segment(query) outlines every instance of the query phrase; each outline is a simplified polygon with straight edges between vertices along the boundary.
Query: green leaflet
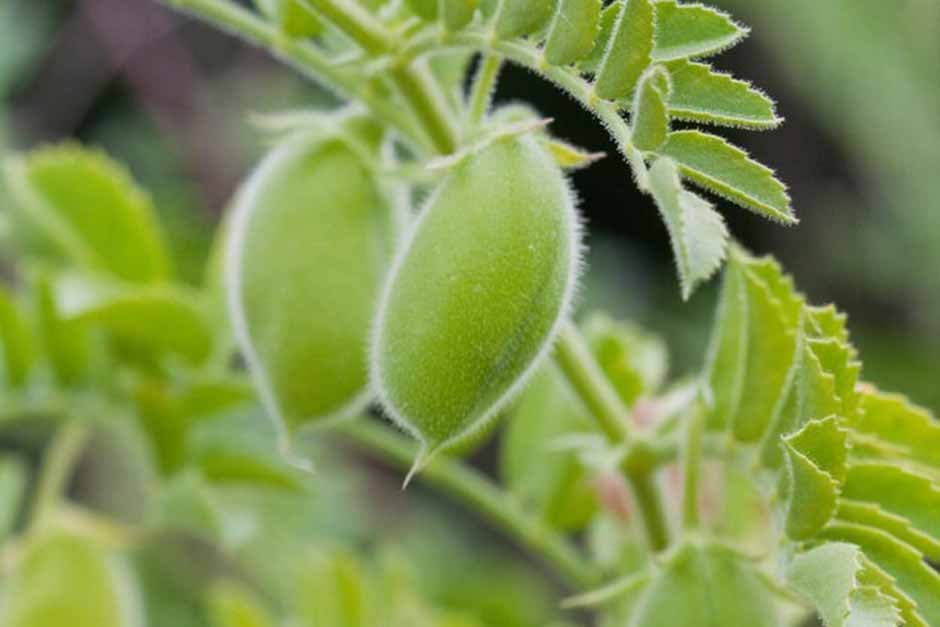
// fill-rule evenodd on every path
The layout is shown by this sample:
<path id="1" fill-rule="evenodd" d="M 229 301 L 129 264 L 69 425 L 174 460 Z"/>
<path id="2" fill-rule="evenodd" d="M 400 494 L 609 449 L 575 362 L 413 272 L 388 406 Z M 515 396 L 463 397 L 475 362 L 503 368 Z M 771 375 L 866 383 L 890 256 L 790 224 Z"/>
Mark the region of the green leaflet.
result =
<path id="1" fill-rule="evenodd" d="M 28 320 L 13 296 L 0 285 L 0 369 L 0 382 L 5 379 L 6 383 L 12 387 L 19 387 L 25 385 L 35 358 L 34 348 L 34 342 Z"/>
<path id="2" fill-rule="evenodd" d="M 675 0 L 661 0 L 655 3 L 656 17 L 656 36 L 653 58 L 658 61 L 667 61 L 684 58 L 708 56 L 719 52 L 734 45 L 747 35 L 748 30 L 735 23 L 727 14 L 701 4 L 680 4 Z"/>
<path id="3" fill-rule="evenodd" d="M 668 351 L 662 339 L 624 321 L 615 320 L 600 312 L 589 315 L 582 327 L 584 336 L 598 364 L 627 407 L 632 407 L 640 397 L 657 393 L 665 381 L 668 370 Z"/>
<path id="4" fill-rule="evenodd" d="M 788 318 L 784 305 L 773 294 L 768 284 L 755 269 L 767 265 L 735 248 L 729 260 L 729 267 L 706 369 L 711 398 L 710 425 L 730 428 L 737 439 L 746 442 L 758 441 L 779 412 L 797 347 L 796 332 Z"/>
<path id="5" fill-rule="evenodd" d="M 931 625 L 940 624 L 940 576 L 928 565 L 923 561 L 923 557 L 918 551 L 882 530 L 850 523 L 833 523 L 823 530 L 821 537 L 832 540 L 849 542 L 857 545 L 863 550 L 866 557 L 876 564 L 895 580 L 897 588 L 913 600 L 917 615 L 923 625 Z M 907 624 L 917 624 L 909 619 Z"/>
<path id="6" fill-rule="evenodd" d="M 500 468 L 505 484 L 525 504 L 555 527 L 566 530 L 578 530 L 589 522 L 597 510 L 597 500 L 590 476 L 579 460 L 576 451 L 558 449 L 564 436 L 591 431 L 592 423 L 553 364 L 545 364 L 532 379 L 514 403 L 507 419 L 506 432 L 501 440 Z"/>
<path id="7" fill-rule="evenodd" d="M 195 294 L 189 292 L 181 286 L 163 285 L 141 286 L 106 281 L 75 275 L 64 275 L 57 280 L 54 287 L 57 308 L 65 322 L 96 326 L 105 329 L 115 337 L 131 346 L 133 350 L 177 355 L 193 365 L 202 364 L 209 356 L 212 345 L 212 333 L 205 313 Z"/>
<path id="8" fill-rule="evenodd" d="M 731 626 L 770 627 L 782 624 L 775 615 L 773 599 L 751 564 L 723 547 L 685 543 L 676 549 L 640 596 L 629 624 L 633 627 L 674 627 L 682 625 L 701 627 L 726 627 Z"/>
<path id="9" fill-rule="evenodd" d="M 429 454 L 487 423 L 519 389 L 550 346 L 562 321 L 567 317 L 579 262 L 580 231 L 569 186 L 553 159 L 534 136 L 502 138 L 460 160 L 431 197 L 392 270 L 381 299 L 372 343 L 372 380 L 386 410 L 397 423 L 421 440 Z"/>
<path id="10" fill-rule="evenodd" d="M 653 66 L 645 71 L 640 78 L 634 97 L 632 109 L 633 143 L 641 151 L 655 151 L 665 142 L 669 131 L 669 116 L 666 106 L 670 96 L 671 88 L 669 74 L 660 66 Z"/>
<path id="11" fill-rule="evenodd" d="M 60 532 L 37 538 L 27 546 L 6 586 L 3 606 L 0 610 L 0 622 L 6 627 L 49 627 L 53 626 L 86 627 L 141 627 L 143 623 L 136 586 L 126 566 L 87 540 Z"/>
<path id="12" fill-rule="evenodd" d="M 208 605 L 213 627 L 273 627 L 275 622 L 256 594 L 242 584 L 231 582 L 222 582 L 213 586 L 208 596 Z"/>
<path id="13" fill-rule="evenodd" d="M 595 41 L 599 31 L 602 6 L 602 0 L 559 0 L 557 9 L 550 26 L 544 50 L 547 61 L 553 65 L 566 65 L 574 63 L 588 55 L 595 46 Z"/>
<path id="14" fill-rule="evenodd" d="M 545 27 L 553 15 L 554 3 L 550 0 L 501 0 L 501 9 L 496 22 L 496 34 L 501 38 L 507 39 L 535 33 Z"/>
<path id="15" fill-rule="evenodd" d="M 587 56 L 578 63 L 578 69 L 584 72 L 594 73 L 597 69 L 605 56 L 609 43 L 622 8 L 621 0 L 615 0 L 602 9 L 599 20 L 598 31 L 593 45 Z"/>
<path id="16" fill-rule="evenodd" d="M 790 204 L 790 199 L 783 184 L 776 179 L 772 170 L 749 158 L 745 152 L 716 136 L 693 130 L 672 131 L 660 152 L 677 161 L 683 174 L 693 182 L 733 202 L 767 217 L 788 224 L 796 223 Z"/>
<path id="17" fill-rule="evenodd" d="M 854 359 L 854 348 L 849 344 L 834 338 L 810 338 L 807 342 L 807 346 L 818 360 L 823 370 L 832 376 L 834 383 L 834 392 L 841 406 L 839 414 L 850 416 L 856 413 L 858 399 L 856 391 L 856 384 L 861 365 Z"/>
<path id="18" fill-rule="evenodd" d="M 930 479 L 915 472 L 889 463 L 866 462 L 851 464 L 841 491 L 844 498 L 875 503 L 887 512 L 906 518 L 916 530 L 940 541 L 940 487 Z"/>
<path id="19" fill-rule="evenodd" d="M 848 451 L 847 442 L 848 433 L 839 423 L 839 419 L 833 415 L 822 419 L 813 419 L 802 426 L 800 430 L 788 435 L 784 439 L 785 443 L 794 450 L 804 455 L 821 470 L 829 474 L 840 483 L 845 480 L 847 464 L 847 455 Z"/>
<path id="20" fill-rule="evenodd" d="M 839 542 L 830 542 L 795 556 L 787 566 L 785 575 L 787 584 L 814 604 L 827 627 L 865 626 L 870 627 L 894 627 L 901 624 L 894 600 L 876 587 L 865 584 L 865 559 L 857 546 Z"/>
<path id="21" fill-rule="evenodd" d="M 797 354 L 791 370 L 792 375 L 785 390 L 786 400 L 763 436 L 759 453 L 759 457 L 764 465 L 771 468 L 776 468 L 782 463 L 781 450 L 778 443 L 780 437 L 801 427 L 807 420 L 840 413 L 841 406 L 835 391 L 834 378 L 823 369 L 819 361 L 807 345 L 805 335 L 801 332 L 799 336 Z"/>
<path id="22" fill-rule="evenodd" d="M 884 510 L 876 503 L 856 501 L 843 497 L 839 501 L 838 518 L 843 521 L 881 529 L 924 554 L 927 558 L 935 561 L 940 560 L 940 539 L 933 537 L 914 528 L 910 521 L 902 516 L 897 515 Z"/>
<path id="23" fill-rule="evenodd" d="M 123 167 L 100 152 L 67 144 L 38 149 L 25 155 L 7 160 L 5 171 L 7 182 L 23 215 L 59 253 L 75 263 L 88 269 L 107 272 L 127 281 L 150 282 L 167 278 L 169 274 L 169 259 L 150 199 L 134 182 Z"/>
<path id="24" fill-rule="evenodd" d="M 653 45 L 654 21 L 652 0 L 622 0 L 623 5 L 615 23 L 603 57 L 596 71 L 594 90 L 598 97 L 609 100 L 617 100 L 629 96 L 633 91 L 641 75 L 650 64 Z"/>
<path id="25" fill-rule="evenodd" d="M 783 443 L 786 463 L 785 486 L 784 491 L 786 495 L 785 530 L 788 537 L 793 540 L 806 540 L 815 536 L 835 514 L 839 488 L 837 477 L 844 474 L 845 462 L 845 433 L 837 427 L 835 418 L 831 417 L 821 421 L 817 420 L 809 422 L 799 431 L 785 438 Z"/>
<path id="26" fill-rule="evenodd" d="M 768 129 L 777 127 L 782 121 L 776 114 L 774 102 L 763 93 L 744 81 L 738 80 L 727 74 L 715 71 L 706 64 L 680 60 L 669 63 L 667 67 L 672 81 L 672 91 L 669 101 L 669 115 L 675 119 L 755 129 Z"/>
<path id="27" fill-rule="evenodd" d="M 940 470 L 940 423 L 926 410 L 915 406 L 902 396 L 889 394 L 876 390 L 867 390 L 860 396 L 860 411 L 856 412 L 851 420 L 850 425 L 855 431 L 872 436 L 897 447 L 906 460 L 915 461 L 935 470 Z"/>
<path id="28" fill-rule="evenodd" d="M 368 402 L 366 344 L 377 295 L 393 248 L 395 225 L 393 209 L 365 159 L 343 139 L 301 135 L 276 148 L 262 161 L 238 195 L 227 252 L 226 278 L 229 312 L 237 340 L 268 412 L 286 434 L 305 426 L 354 415 Z"/>
<path id="29" fill-rule="evenodd" d="M 822 471 L 807 458 L 789 446 L 785 446 L 788 494 L 785 516 L 785 533 L 792 540 L 798 541 L 810 539 L 817 534 L 834 515 L 838 496 L 838 484 L 829 474 Z"/>
<path id="30" fill-rule="evenodd" d="M 707 201 L 682 188 L 675 162 L 667 158 L 656 159 L 650 170 L 650 189 L 668 230 L 679 275 L 682 297 L 687 300 L 697 285 L 711 277 L 720 267 L 726 256 L 728 235 L 727 229 L 722 218 Z"/>

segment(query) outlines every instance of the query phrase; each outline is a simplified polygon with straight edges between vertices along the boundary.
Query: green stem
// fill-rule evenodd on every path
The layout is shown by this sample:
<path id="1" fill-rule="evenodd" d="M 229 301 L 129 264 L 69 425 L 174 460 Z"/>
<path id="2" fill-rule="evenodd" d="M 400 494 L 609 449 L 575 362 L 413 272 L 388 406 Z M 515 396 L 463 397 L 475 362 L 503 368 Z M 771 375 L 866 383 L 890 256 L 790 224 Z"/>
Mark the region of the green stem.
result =
<path id="1" fill-rule="evenodd" d="M 34 498 L 26 528 L 32 531 L 44 528 L 55 511 L 62 497 L 79 457 L 87 442 L 90 432 L 87 424 L 77 420 L 70 420 L 59 429 L 45 450 Z"/>
<path id="2" fill-rule="evenodd" d="M 458 132 L 449 110 L 446 97 L 425 65 L 421 64 L 411 64 L 394 70 L 392 74 L 394 84 L 423 125 L 426 133 L 437 151 L 443 154 L 451 154 L 457 149 L 459 142 Z"/>
<path id="3" fill-rule="evenodd" d="M 556 348 L 555 360 L 571 385 L 595 420 L 609 442 L 616 446 L 625 446 L 627 450 L 622 467 L 636 500 L 650 548 L 654 551 L 660 551 L 668 546 L 668 528 L 659 492 L 655 485 L 655 452 L 649 442 L 630 433 L 627 426 L 628 410 L 601 370 L 577 328 L 569 323 L 561 332 Z"/>
<path id="4" fill-rule="evenodd" d="M 579 331 L 573 324 L 568 324 L 561 332 L 556 348 L 555 359 L 574 390 L 582 400 L 610 442 L 616 444 L 628 444 L 631 439 L 627 426 L 628 410 L 616 392 L 610 385 L 590 351 Z"/>
<path id="5" fill-rule="evenodd" d="M 472 130 L 479 124 L 490 107 L 494 91 L 502 64 L 502 59 L 499 55 L 491 54 L 484 54 L 480 61 L 480 65 L 474 79 L 469 98 L 466 127 Z"/>
<path id="6" fill-rule="evenodd" d="M 655 474 L 652 468 L 644 471 L 636 471 L 628 473 L 627 478 L 638 509 L 641 515 L 648 544 L 654 552 L 659 552 L 667 548 L 669 544 L 669 533 L 660 492 L 655 482 Z"/>
<path id="7" fill-rule="evenodd" d="M 580 590 L 596 584 L 601 580 L 601 574 L 594 566 L 587 562 L 575 547 L 540 519 L 528 513 L 512 495 L 501 490 L 482 475 L 456 460 L 441 456 L 431 462 L 415 480 L 427 482 L 456 499 L 517 540 L 555 569 L 568 585 Z M 411 466 L 418 447 L 413 442 L 389 428 L 370 420 L 358 420 L 341 426 L 339 430 L 357 445 L 405 469 Z"/>
<path id="8" fill-rule="evenodd" d="M 395 37 L 364 7 L 354 0 L 300 0 L 301 3 L 323 17 L 345 33 L 367 52 L 374 55 L 387 53 L 393 50 L 396 45 Z"/>
<path id="9" fill-rule="evenodd" d="M 598 99 L 591 83 L 568 67 L 544 65 L 541 49 L 531 44 L 518 41 L 500 41 L 484 28 L 471 28 L 456 32 L 422 38 L 401 52 L 401 56 L 414 57 L 429 54 L 439 54 L 460 49 L 469 49 L 501 56 L 544 77 L 571 96 L 586 110 L 597 116 L 608 131 L 631 168 L 638 188 L 646 193 L 649 189 L 648 171 L 642 155 L 632 143 L 632 129 L 622 116 L 616 103 Z"/>
<path id="10" fill-rule="evenodd" d="M 400 106 L 373 89 L 372 83 L 367 76 L 335 63 L 314 44 L 286 36 L 274 25 L 228 0 L 161 0 L 170 6 L 266 50 L 281 61 L 347 99 L 360 101 L 382 121 L 395 127 L 413 147 L 447 154 L 452 152 L 457 143 L 456 129 L 446 116 L 446 109 L 436 105 L 419 107 L 420 112 L 413 112 Z M 336 0 L 315 0 L 329 4 L 325 10 L 337 19 L 343 20 L 349 36 L 362 37 L 356 41 L 369 51 L 382 46 L 394 44 L 389 35 L 376 33 L 374 19 L 364 11 L 344 12 L 349 6 Z M 414 83 L 421 85 L 420 92 L 437 103 L 444 101 L 442 96 L 430 96 L 440 92 L 438 85 L 410 67 L 403 70 L 404 74 L 415 74 L 412 78 Z M 401 90 L 410 107 L 415 107 L 414 87 L 408 86 Z M 319 6 L 312 0 L 307 0 L 314 7 Z M 416 127 L 416 121 L 425 128 Z"/>
<path id="11" fill-rule="evenodd" d="M 392 72 L 392 81 L 419 121 L 437 151 L 444 154 L 455 152 L 459 142 L 457 130 L 449 112 L 444 94 L 425 66 L 416 61 L 395 68 Z M 398 47 L 398 40 L 386 27 L 367 10 L 354 0 L 301 0 L 308 6 L 339 28 L 368 53 L 374 55 L 393 54 Z"/>
<path id="12" fill-rule="evenodd" d="M 700 407 L 695 406 L 689 415 L 686 424 L 685 441 L 683 449 L 683 473 L 684 477 L 683 486 L 682 519 L 684 529 L 689 530 L 697 529 L 700 523 L 698 502 L 701 476 L 702 472 L 704 417 Z"/>

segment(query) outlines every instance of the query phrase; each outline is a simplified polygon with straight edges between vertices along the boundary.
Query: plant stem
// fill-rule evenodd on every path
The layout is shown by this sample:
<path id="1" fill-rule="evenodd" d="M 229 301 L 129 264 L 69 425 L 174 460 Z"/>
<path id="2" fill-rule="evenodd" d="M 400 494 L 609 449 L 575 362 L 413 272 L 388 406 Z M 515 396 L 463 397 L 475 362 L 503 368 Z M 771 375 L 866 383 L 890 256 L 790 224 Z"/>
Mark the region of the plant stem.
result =
<path id="1" fill-rule="evenodd" d="M 616 444 L 628 444 L 631 438 L 626 423 L 629 412 L 614 389 L 610 386 L 579 331 L 573 324 L 568 324 L 562 329 L 556 348 L 555 358 L 574 390 L 583 401 L 589 411 L 593 416 L 609 441 Z"/>
<path id="2" fill-rule="evenodd" d="M 468 108 L 466 125 L 468 129 L 473 129 L 480 123 L 490 106 L 500 70 L 502 66 L 502 59 L 499 55 L 491 54 L 484 54 L 481 59 L 479 67 L 474 78 L 468 101 Z"/>
<path id="3" fill-rule="evenodd" d="M 367 52 L 374 55 L 386 53 L 394 49 L 396 42 L 391 33 L 365 8 L 354 0 L 300 0 L 301 3 L 323 17 L 345 33 Z"/>
<path id="4" fill-rule="evenodd" d="M 469 49 L 501 56 L 546 78 L 579 102 L 583 108 L 599 118 L 617 144 L 619 150 L 629 164 L 639 189 L 645 192 L 649 190 L 648 171 L 642 155 L 632 143 L 632 128 L 621 115 L 616 103 L 597 99 L 591 83 L 569 68 L 544 64 L 542 51 L 532 44 L 519 41 L 499 41 L 485 28 L 469 28 L 442 36 L 429 37 L 416 41 L 413 46 L 407 48 L 400 53 L 405 56 L 420 56 L 426 54 L 438 54 L 459 49 Z"/>
<path id="5" fill-rule="evenodd" d="M 444 94 L 424 65 L 416 61 L 393 69 L 391 76 L 393 83 L 423 126 L 426 133 L 438 152 L 449 154 L 456 150 L 459 138 L 457 131 L 449 112 Z M 393 54 L 398 46 L 396 38 L 386 27 L 367 10 L 354 0 L 301 0 L 308 6 L 338 27 L 368 53 L 374 55 Z"/>
<path id="6" fill-rule="evenodd" d="M 266 50 L 281 61 L 347 99 L 360 101 L 382 121 L 393 126 L 415 147 L 449 154 L 457 144 L 456 130 L 446 115 L 446 109 L 438 106 L 415 106 L 414 87 L 406 86 L 401 91 L 409 105 L 418 109 L 412 120 L 412 112 L 377 94 L 366 76 L 335 63 L 314 44 L 286 36 L 273 25 L 249 11 L 227 0 L 161 0 L 170 6 Z M 362 25 L 363 11 L 345 14 L 348 34 L 363 37 L 361 44 L 368 49 L 378 46 L 385 36 L 374 33 L 373 25 Z M 441 92 L 435 83 L 409 67 L 402 70 L 405 74 L 416 73 L 412 80 L 421 86 L 420 93 L 425 95 Z M 344 8 L 344 3 L 332 0 L 327 10 L 336 12 Z M 441 96 L 433 98 L 435 103 L 445 102 Z M 415 127 L 415 121 L 421 124 L 424 128 Z M 372 19 L 366 12 L 365 17 Z"/>
<path id="7" fill-rule="evenodd" d="M 413 64 L 395 69 L 392 75 L 394 83 L 417 117 L 422 123 L 425 131 L 438 152 L 445 154 L 451 154 L 458 148 L 459 138 L 456 126 L 450 114 L 445 96 L 424 64 L 417 65 Z"/>
<path id="8" fill-rule="evenodd" d="M 31 531 L 42 529 L 47 525 L 61 498 L 80 454 L 84 448 L 90 434 L 89 425 L 73 418 L 59 429 L 44 452 L 43 459 L 34 498 L 26 528 Z"/>
<path id="9" fill-rule="evenodd" d="M 596 584 L 601 580 L 601 574 L 594 566 L 587 562 L 576 548 L 543 521 L 526 511 L 512 495 L 500 489 L 484 476 L 456 460 L 440 455 L 428 465 L 416 479 L 426 481 L 461 502 L 517 540 L 555 569 L 568 585 L 579 590 Z M 389 428 L 370 420 L 361 419 L 340 426 L 340 431 L 356 444 L 403 468 L 411 467 L 417 448 L 413 442 Z"/>
<path id="10" fill-rule="evenodd" d="M 561 332 L 556 348 L 555 360 L 574 390 L 582 400 L 609 442 L 616 446 L 627 446 L 627 451 L 622 467 L 636 500 L 650 548 L 655 551 L 660 551 L 668 545 L 668 529 L 659 493 L 655 485 L 655 454 L 648 442 L 630 433 L 627 426 L 628 410 L 601 370 L 577 328 L 569 323 Z"/>
<path id="11" fill-rule="evenodd" d="M 692 409 L 686 422 L 685 442 L 683 449 L 683 490 L 682 517 L 683 529 L 688 530 L 696 529 L 700 525 L 698 501 L 700 482 L 702 470 L 704 416 L 700 407 L 696 405 Z"/>

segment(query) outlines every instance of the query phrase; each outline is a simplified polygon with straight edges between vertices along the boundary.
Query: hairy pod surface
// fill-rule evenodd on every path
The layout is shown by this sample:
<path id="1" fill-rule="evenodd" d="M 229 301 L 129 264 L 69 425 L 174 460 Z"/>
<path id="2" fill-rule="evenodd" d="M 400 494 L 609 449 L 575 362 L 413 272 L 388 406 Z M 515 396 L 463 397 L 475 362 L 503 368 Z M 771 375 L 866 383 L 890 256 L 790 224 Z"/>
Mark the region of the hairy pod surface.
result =
<path id="1" fill-rule="evenodd" d="M 227 248 L 226 287 L 229 313 L 236 336 L 264 402 L 286 434 L 302 426 L 349 415 L 361 409 L 368 397 L 367 339 L 381 280 L 393 253 L 394 213 L 364 157 L 341 138 L 320 136 L 291 140 L 268 155 L 249 179 L 237 201 Z"/>
<path id="2" fill-rule="evenodd" d="M 372 347 L 373 383 L 390 417 L 424 444 L 423 459 L 486 423 L 516 392 L 551 345 L 561 321 L 567 316 L 579 265 L 580 231 L 573 195 L 551 155 L 531 136 L 501 139 L 458 163 L 436 190 L 415 225 L 390 274 L 378 312 Z"/>

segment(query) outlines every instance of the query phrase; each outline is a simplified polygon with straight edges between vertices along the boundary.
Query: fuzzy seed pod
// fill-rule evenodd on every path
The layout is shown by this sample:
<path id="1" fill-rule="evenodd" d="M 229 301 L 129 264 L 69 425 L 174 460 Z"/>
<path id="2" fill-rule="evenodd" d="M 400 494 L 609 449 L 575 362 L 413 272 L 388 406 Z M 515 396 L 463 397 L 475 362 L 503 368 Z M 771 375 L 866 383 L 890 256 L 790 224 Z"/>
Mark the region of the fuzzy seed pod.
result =
<path id="1" fill-rule="evenodd" d="M 394 250 L 395 214 L 364 155 L 339 137 L 322 135 L 291 140 L 271 152 L 251 176 L 237 199 L 227 244 L 226 285 L 228 308 L 235 335 L 262 398 L 285 437 L 304 426 L 346 416 L 362 410 L 368 399 L 367 353 L 369 330 L 382 280 Z"/>
<path id="2" fill-rule="evenodd" d="M 502 138 L 459 161 L 431 197 L 392 267 L 379 307 L 372 343 L 372 382 L 386 410 L 401 427 L 419 439 L 423 447 L 413 471 L 418 469 L 436 452 L 484 425 L 520 389 L 551 344 L 561 323 L 568 315 L 580 262 L 580 231 L 573 194 L 555 161 L 535 137 Z"/>

